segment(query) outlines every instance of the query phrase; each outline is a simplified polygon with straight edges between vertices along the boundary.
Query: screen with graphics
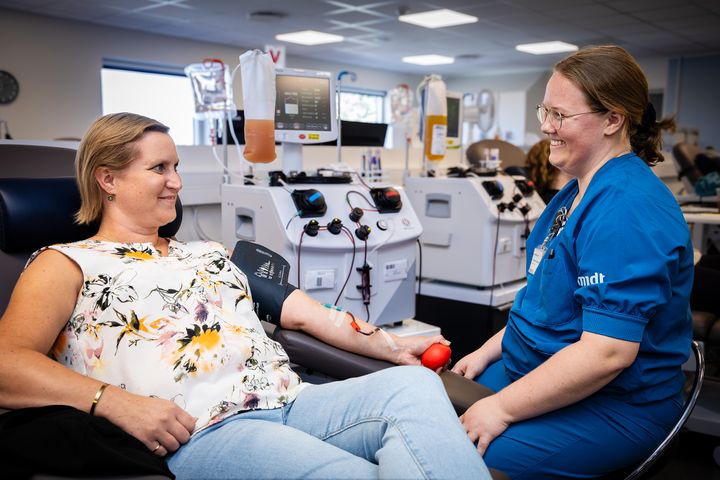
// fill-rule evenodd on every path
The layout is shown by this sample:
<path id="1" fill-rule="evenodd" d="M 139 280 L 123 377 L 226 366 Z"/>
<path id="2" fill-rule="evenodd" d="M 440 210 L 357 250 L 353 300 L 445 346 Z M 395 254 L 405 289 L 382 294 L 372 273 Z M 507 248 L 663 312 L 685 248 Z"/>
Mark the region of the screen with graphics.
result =
<path id="1" fill-rule="evenodd" d="M 275 127 L 279 130 L 328 132 L 332 130 L 334 119 L 332 115 L 330 79 L 326 77 L 319 77 L 284 75 L 277 73 L 276 83 Z"/>

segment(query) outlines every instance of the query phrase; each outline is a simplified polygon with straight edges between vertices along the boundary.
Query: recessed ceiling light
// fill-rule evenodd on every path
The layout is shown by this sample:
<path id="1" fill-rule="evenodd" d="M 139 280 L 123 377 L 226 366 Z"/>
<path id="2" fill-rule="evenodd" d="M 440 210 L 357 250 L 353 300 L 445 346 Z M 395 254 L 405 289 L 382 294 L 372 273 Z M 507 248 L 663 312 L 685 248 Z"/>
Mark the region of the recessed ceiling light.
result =
<path id="1" fill-rule="evenodd" d="M 289 16 L 285 13 L 279 11 L 265 10 L 251 12 L 247 15 L 248 19 L 253 21 L 270 22 L 275 22 L 280 21 Z"/>
<path id="2" fill-rule="evenodd" d="M 337 35 L 320 32 L 312 30 L 301 31 L 275 35 L 276 40 L 305 45 L 317 45 L 322 44 L 342 42 L 344 37 Z"/>
<path id="3" fill-rule="evenodd" d="M 398 17 L 400 21 L 432 29 L 452 26 L 464 24 L 474 23 L 478 21 L 477 17 L 446 9 L 435 10 L 418 13 L 402 15 Z"/>
<path id="4" fill-rule="evenodd" d="M 427 55 L 407 56 L 402 58 L 402 62 L 420 65 L 433 65 L 450 64 L 454 63 L 454 58 L 441 55 L 431 54 Z"/>
<path id="5" fill-rule="evenodd" d="M 537 55 L 566 52 L 577 51 L 579 46 L 560 41 L 550 41 L 548 42 L 543 42 L 517 45 L 515 49 L 522 52 Z"/>

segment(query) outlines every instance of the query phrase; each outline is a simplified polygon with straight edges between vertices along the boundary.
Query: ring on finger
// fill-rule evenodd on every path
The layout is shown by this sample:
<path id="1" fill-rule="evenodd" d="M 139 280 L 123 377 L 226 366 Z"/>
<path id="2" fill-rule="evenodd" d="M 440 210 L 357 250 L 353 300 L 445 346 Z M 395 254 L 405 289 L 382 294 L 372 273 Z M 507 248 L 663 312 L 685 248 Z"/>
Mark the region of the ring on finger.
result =
<path id="1" fill-rule="evenodd" d="M 150 452 L 155 453 L 162 447 L 160 446 L 162 446 L 160 442 L 158 442 L 157 446 Z"/>

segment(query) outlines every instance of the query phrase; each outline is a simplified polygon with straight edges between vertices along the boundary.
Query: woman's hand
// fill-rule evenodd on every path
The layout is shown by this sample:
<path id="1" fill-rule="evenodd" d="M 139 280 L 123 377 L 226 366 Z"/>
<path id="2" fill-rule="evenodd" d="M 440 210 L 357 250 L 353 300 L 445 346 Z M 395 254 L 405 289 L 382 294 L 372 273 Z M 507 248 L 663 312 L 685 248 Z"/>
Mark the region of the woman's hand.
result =
<path id="1" fill-rule="evenodd" d="M 450 347 L 450 342 L 445 339 L 442 335 L 426 336 L 400 337 L 391 335 L 396 344 L 397 348 L 395 352 L 396 356 L 394 362 L 400 365 L 421 365 L 421 356 L 433 343 L 440 343 Z M 439 374 L 447 365 L 437 370 Z"/>
<path id="2" fill-rule="evenodd" d="M 103 416 L 136 438 L 143 442 L 148 449 L 159 456 L 164 456 L 177 450 L 180 446 L 188 441 L 195 427 L 196 419 L 173 402 L 165 399 L 135 395 L 110 385 L 98 404 L 95 415 Z"/>
<path id="3" fill-rule="evenodd" d="M 462 358 L 453 366 L 452 371 L 469 379 L 474 379 L 484 371 L 487 367 L 488 363 L 480 348 Z"/>
<path id="4" fill-rule="evenodd" d="M 510 423 L 509 417 L 503 409 L 497 395 L 491 395 L 476 402 L 459 418 L 469 438 L 473 443 L 477 443 L 477 449 L 480 455 L 483 455 L 491 442 L 506 430 Z"/>

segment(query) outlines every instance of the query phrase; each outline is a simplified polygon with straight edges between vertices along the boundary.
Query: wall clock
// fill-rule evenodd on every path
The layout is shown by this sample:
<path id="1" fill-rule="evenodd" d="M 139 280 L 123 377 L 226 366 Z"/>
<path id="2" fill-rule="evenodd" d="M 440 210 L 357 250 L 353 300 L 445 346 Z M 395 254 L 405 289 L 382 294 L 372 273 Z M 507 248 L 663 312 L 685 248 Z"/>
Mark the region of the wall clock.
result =
<path id="1" fill-rule="evenodd" d="M 8 104 L 12 102 L 17 98 L 19 91 L 19 84 L 16 78 L 10 73 L 0 69 L 0 104 Z"/>

